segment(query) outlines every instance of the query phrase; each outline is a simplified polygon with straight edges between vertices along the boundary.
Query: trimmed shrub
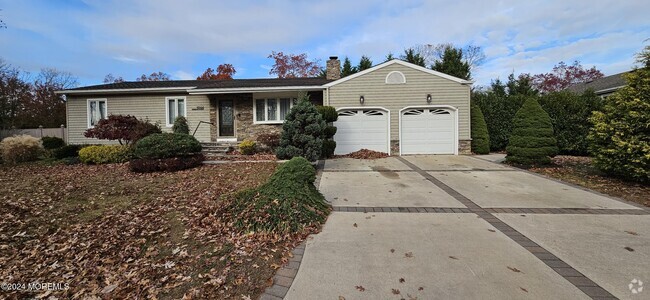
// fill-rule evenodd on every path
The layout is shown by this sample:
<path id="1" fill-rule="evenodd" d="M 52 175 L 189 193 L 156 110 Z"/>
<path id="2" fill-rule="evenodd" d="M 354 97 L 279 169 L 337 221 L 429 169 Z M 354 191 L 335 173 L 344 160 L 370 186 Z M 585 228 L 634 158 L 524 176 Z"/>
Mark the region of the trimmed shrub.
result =
<path id="1" fill-rule="evenodd" d="M 94 145 L 82 148 L 79 152 L 79 160 L 86 164 L 97 164 L 120 163 L 128 161 L 130 153 L 130 149 L 128 146 L 120 145 Z"/>
<path id="2" fill-rule="evenodd" d="M 271 177 L 268 182 L 257 188 L 238 193 L 218 214 L 233 221 L 236 226 L 245 232 L 269 232 L 282 235 L 309 232 L 321 226 L 325 221 L 331 209 L 322 195 L 313 184 L 316 174 L 315 170 L 307 160 L 301 157 L 296 157 L 281 165 Z"/>
<path id="3" fill-rule="evenodd" d="M 2 140 L 0 143 L 1 154 L 3 163 L 17 163 L 37 160 L 39 156 L 44 150 L 40 139 L 27 135 L 17 135 L 19 136 L 8 137 Z"/>
<path id="4" fill-rule="evenodd" d="M 321 115 L 323 119 L 326 123 L 332 123 L 337 121 L 338 119 L 338 113 L 334 107 L 330 106 L 317 106 L 317 110 Z"/>
<path id="5" fill-rule="evenodd" d="M 258 146 L 260 145 L 265 148 L 271 151 L 271 152 L 275 152 L 276 148 L 279 146 L 280 142 L 280 134 L 278 133 L 264 133 L 266 134 L 261 134 L 257 136 L 256 141 L 257 139 Z"/>
<path id="6" fill-rule="evenodd" d="M 628 85 L 620 89 L 611 96 L 604 100 L 604 106 L 601 112 L 595 112 L 591 119 L 594 125 L 589 135 L 590 147 L 591 152 L 594 156 L 594 163 L 596 167 L 609 174 L 627 179 L 645 183 L 650 182 L 650 132 L 649 128 L 650 120 L 650 48 L 646 48 L 645 68 L 638 69 L 625 75 Z"/>
<path id="7" fill-rule="evenodd" d="M 256 144 L 254 141 L 248 140 L 243 140 L 239 145 L 240 152 L 245 155 L 251 155 L 255 153 Z"/>
<path id="8" fill-rule="evenodd" d="M 52 152 L 52 156 L 57 159 L 61 159 L 73 157 L 78 157 L 79 153 L 79 152 L 82 147 L 81 145 L 65 145 L 65 146 L 55 149 Z"/>
<path id="9" fill-rule="evenodd" d="M 298 104 L 293 107 L 288 114 L 283 125 L 283 132 L 282 130 L 280 145 L 276 151 L 276 154 L 279 159 L 289 159 L 300 156 L 305 158 L 310 161 L 315 161 L 321 156 L 323 137 L 323 132 L 326 125 L 321 115 L 313 104 L 309 102 L 308 96 L 304 95 Z"/>
<path id="10" fill-rule="evenodd" d="M 182 116 L 178 116 L 174 121 L 174 123 L 172 127 L 172 131 L 175 133 L 189 134 L 190 130 L 189 129 L 188 123 L 186 118 Z"/>
<path id="11" fill-rule="evenodd" d="M 325 158 L 329 158 L 333 157 L 335 150 L 336 146 L 336 142 L 334 140 L 328 139 L 323 141 L 322 154 L 323 157 Z"/>
<path id="12" fill-rule="evenodd" d="M 549 116 L 541 107 L 535 98 L 528 98 L 513 118 L 513 130 L 506 149 L 507 153 L 506 160 L 510 162 L 527 165 L 532 164 L 545 164 L 550 163 L 550 157 L 555 156 L 558 151 L 556 141 L 554 137 L 552 124 Z"/>
<path id="13" fill-rule="evenodd" d="M 484 116 L 488 130 L 490 141 L 490 147 L 491 151 L 501 151 L 505 149 L 508 144 L 512 129 L 512 120 L 514 116 L 521 107 L 524 101 L 532 96 L 516 95 L 508 95 L 500 93 L 492 92 L 483 93 L 475 91 L 472 95 L 472 100 L 481 110 Z"/>
<path id="14" fill-rule="evenodd" d="M 335 135 L 337 131 L 337 127 L 333 126 L 326 126 L 324 131 L 323 133 L 325 138 L 330 139 Z"/>
<path id="15" fill-rule="evenodd" d="M 539 102 L 542 107 L 550 116 L 559 150 L 560 154 L 581 155 L 587 155 L 589 143 L 587 137 L 592 125 L 589 120 L 593 111 L 598 111 L 602 109 L 602 99 L 593 92 L 589 91 L 579 95 L 566 91 L 550 93 L 539 97 Z"/>
<path id="16" fill-rule="evenodd" d="M 483 115 L 480 108 L 476 105 L 472 104 L 471 107 L 471 149 L 473 153 L 480 154 L 490 154 L 490 143 L 489 136 L 486 123 Z"/>
<path id="17" fill-rule="evenodd" d="M 97 125 L 87 130 L 84 134 L 85 137 L 109 140 L 117 140 L 122 145 L 128 145 L 136 142 L 140 139 L 151 134 L 162 132 L 158 124 L 153 124 L 146 120 L 138 120 L 135 116 L 127 115 L 110 115 L 105 119 L 100 120 Z"/>
<path id="18" fill-rule="evenodd" d="M 140 173 L 161 172 L 172 172 L 196 167 L 201 165 L 205 158 L 202 153 L 192 155 L 158 159 L 133 159 L 129 161 L 129 167 L 131 171 Z"/>
<path id="19" fill-rule="evenodd" d="M 51 150 L 59 148 L 64 146 L 65 144 L 64 140 L 60 138 L 56 137 L 55 137 L 46 136 L 41 138 L 42 144 L 45 150 Z"/>
<path id="20" fill-rule="evenodd" d="M 143 138 L 136 143 L 133 151 L 135 158 L 141 158 L 158 159 L 182 156 L 189 156 L 201 152 L 202 147 L 199 141 L 191 135 L 178 133 L 156 133 Z"/>

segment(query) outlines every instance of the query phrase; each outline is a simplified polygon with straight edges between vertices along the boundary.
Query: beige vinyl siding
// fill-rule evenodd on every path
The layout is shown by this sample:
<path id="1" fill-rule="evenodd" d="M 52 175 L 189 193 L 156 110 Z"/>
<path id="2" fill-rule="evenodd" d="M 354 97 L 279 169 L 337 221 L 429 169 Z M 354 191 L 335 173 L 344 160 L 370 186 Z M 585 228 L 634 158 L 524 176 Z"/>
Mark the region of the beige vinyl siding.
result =
<path id="1" fill-rule="evenodd" d="M 88 108 L 87 99 L 107 99 L 107 114 L 118 114 L 125 115 L 130 114 L 142 119 L 148 118 L 152 123 L 158 122 L 164 132 L 171 132 L 171 127 L 166 127 L 166 97 L 172 97 L 177 96 L 186 97 L 186 114 L 191 135 L 199 122 L 200 121 L 210 122 L 210 103 L 208 97 L 203 95 L 162 94 L 148 95 L 123 95 L 67 96 L 67 109 L 68 131 L 69 133 L 68 142 L 72 144 L 113 144 L 118 142 L 85 138 L 83 134 L 88 128 L 88 120 L 87 112 Z M 210 129 L 209 124 L 202 124 L 194 136 L 200 141 L 210 141 Z M 203 107 L 203 110 L 197 110 L 197 107 Z"/>
<path id="2" fill-rule="evenodd" d="M 399 140 L 399 111 L 403 108 L 409 106 L 438 105 L 449 105 L 458 108 L 459 124 L 459 140 L 470 139 L 469 105 L 470 101 L 470 86 L 461 84 L 448 79 L 398 64 L 393 64 L 330 87 L 327 93 L 329 100 L 328 104 L 337 108 L 348 107 L 383 107 L 390 110 L 391 140 Z M 386 75 L 393 71 L 402 72 L 406 78 L 406 84 L 385 84 Z M 427 104 L 426 97 L 427 93 L 432 95 L 432 102 Z M 364 95 L 364 104 L 360 106 L 359 99 L 360 95 Z"/>

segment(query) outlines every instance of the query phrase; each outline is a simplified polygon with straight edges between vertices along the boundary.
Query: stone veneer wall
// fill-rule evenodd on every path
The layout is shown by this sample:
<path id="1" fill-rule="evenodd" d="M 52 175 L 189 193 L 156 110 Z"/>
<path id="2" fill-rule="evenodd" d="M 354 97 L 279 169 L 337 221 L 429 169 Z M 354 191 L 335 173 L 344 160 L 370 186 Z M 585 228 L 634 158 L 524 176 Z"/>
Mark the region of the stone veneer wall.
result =
<path id="1" fill-rule="evenodd" d="M 471 140 L 459 140 L 459 154 L 472 154 L 471 151 Z M 398 156 L 400 152 L 399 151 L 399 141 L 397 140 L 391 140 L 391 156 Z"/>
<path id="2" fill-rule="evenodd" d="M 246 139 L 255 140 L 258 135 L 265 133 L 280 133 L 282 128 L 282 124 L 253 124 L 253 98 L 252 94 L 237 94 L 234 103 L 235 123 L 237 140 L 241 141 Z"/>

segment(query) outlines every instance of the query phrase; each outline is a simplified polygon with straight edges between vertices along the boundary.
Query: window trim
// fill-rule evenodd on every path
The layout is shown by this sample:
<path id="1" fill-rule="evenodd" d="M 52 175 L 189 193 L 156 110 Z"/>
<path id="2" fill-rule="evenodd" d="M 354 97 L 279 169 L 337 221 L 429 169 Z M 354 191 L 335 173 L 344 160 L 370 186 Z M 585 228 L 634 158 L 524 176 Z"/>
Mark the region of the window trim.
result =
<path id="1" fill-rule="evenodd" d="M 385 80 L 385 84 L 392 85 L 406 84 L 406 77 L 402 72 L 398 71 L 390 71 L 386 76 Z M 388 78 L 395 73 L 396 73 L 400 74 L 403 80 L 402 82 L 388 82 Z"/>
<path id="2" fill-rule="evenodd" d="M 94 102 L 105 101 L 106 115 L 107 118 L 109 114 L 108 111 L 108 103 L 107 98 L 91 98 L 87 99 L 87 124 L 87 128 L 92 128 L 95 126 L 91 125 L 91 119 L 90 102 Z"/>
<path id="3" fill-rule="evenodd" d="M 164 103 L 165 107 L 165 113 L 166 127 L 173 127 L 174 120 L 171 120 L 171 124 L 169 121 L 169 106 L 168 104 L 170 100 L 184 100 L 183 105 L 184 103 L 184 110 L 185 114 L 184 117 L 187 118 L 187 97 L 185 96 L 167 96 Z M 177 109 L 177 102 L 175 106 L 176 111 Z M 176 117 L 178 117 L 178 112 L 176 112 Z"/>
<path id="4" fill-rule="evenodd" d="M 264 98 L 262 97 L 253 99 L 253 124 L 282 124 L 285 120 L 279 119 L 280 117 L 281 106 L 280 101 L 282 99 L 289 99 L 290 106 L 289 107 L 289 111 L 293 108 L 295 100 L 296 102 L 298 97 L 292 96 L 279 96 L 275 97 Z M 278 117 L 278 120 L 274 120 L 268 121 L 268 100 L 277 100 L 276 109 L 276 116 Z M 257 105 L 256 100 L 264 100 L 264 121 L 257 121 Z"/>

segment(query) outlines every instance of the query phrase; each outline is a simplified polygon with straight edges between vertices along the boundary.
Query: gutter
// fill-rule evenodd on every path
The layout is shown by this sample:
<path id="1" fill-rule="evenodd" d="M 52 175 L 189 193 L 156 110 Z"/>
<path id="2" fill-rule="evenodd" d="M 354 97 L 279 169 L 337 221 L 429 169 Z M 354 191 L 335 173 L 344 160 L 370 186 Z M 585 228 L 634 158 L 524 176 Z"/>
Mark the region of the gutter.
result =
<path id="1" fill-rule="evenodd" d="M 55 91 L 55 94 L 65 94 L 69 95 L 84 94 L 95 94 L 102 93 L 106 94 L 125 93 L 141 93 L 170 92 L 190 92 L 188 91 L 197 88 L 192 86 L 193 87 L 179 87 L 157 88 L 141 88 L 119 89 L 104 89 L 82 90 L 67 90 Z"/>
<path id="2" fill-rule="evenodd" d="M 292 86 L 270 87 L 263 87 L 241 88 L 223 88 L 201 89 L 195 89 L 186 91 L 191 95 L 204 94 L 224 94 L 241 93 L 264 92 L 278 92 L 285 91 L 308 90 L 323 90 L 327 88 L 320 85 L 315 86 Z"/>

